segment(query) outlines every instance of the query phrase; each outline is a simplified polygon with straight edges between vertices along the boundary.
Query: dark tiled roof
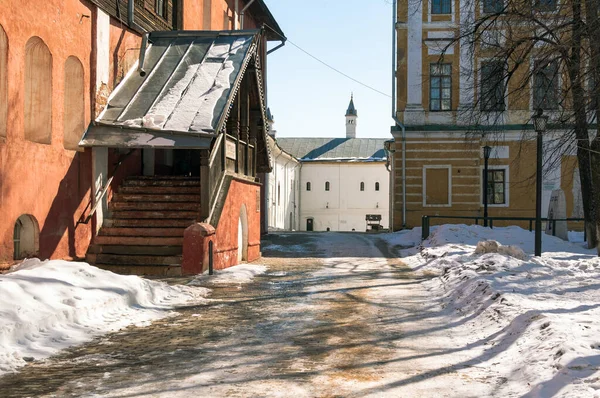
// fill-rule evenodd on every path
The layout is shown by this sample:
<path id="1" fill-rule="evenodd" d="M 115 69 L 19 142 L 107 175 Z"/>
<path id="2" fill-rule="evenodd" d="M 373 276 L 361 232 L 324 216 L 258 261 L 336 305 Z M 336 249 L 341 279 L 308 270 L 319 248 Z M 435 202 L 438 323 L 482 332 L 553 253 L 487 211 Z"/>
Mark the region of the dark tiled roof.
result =
<path id="1" fill-rule="evenodd" d="M 329 161 L 338 160 L 365 161 L 381 161 L 386 159 L 386 154 L 384 150 L 384 142 L 388 139 L 382 138 L 289 138 L 283 137 L 277 139 L 277 144 L 284 150 L 299 159 L 304 161 L 317 160 L 325 160 Z"/>

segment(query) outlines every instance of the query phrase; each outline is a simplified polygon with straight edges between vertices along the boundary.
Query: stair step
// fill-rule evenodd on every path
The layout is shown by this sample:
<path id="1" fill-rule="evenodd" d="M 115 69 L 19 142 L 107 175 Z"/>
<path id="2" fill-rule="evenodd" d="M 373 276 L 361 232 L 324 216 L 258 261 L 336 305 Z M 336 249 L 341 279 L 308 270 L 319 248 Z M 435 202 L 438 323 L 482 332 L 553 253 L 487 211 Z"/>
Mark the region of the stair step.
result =
<path id="1" fill-rule="evenodd" d="M 131 245 L 148 246 L 170 246 L 172 245 L 183 246 L 183 236 L 177 237 L 144 237 L 136 236 L 138 237 L 109 236 L 97 235 L 94 241 L 97 245 L 122 245 L 127 246 Z"/>
<path id="2" fill-rule="evenodd" d="M 182 255 L 182 246 L 152 246 L 130 245 L 125 246 L 123 245 L 105 245 L 93 244 L 89 246 L 88 254 L 106 254 L 129 255 L 167 256 L 177 256 Z"/>
<path id="3" fill-rule="evenodd" d="M 182 276 L 181 266 L 153 265 L 131 265 L 127 266 L 119 265 L 95 264 L 98 268 L 122 275 L 134 275 L 157 276 Z"/>
<path id="4" fill-rule="evenodd" d="M 126 202 L 124 201 L 133 202 L 195 202 L 199 203 L 201 198 L 201 194 L 129 194 L 117 193 L 113 195 L 113 201 L 118 202 Z"/>
<path id="5" fill-rule="evenodd" d="M 118 193 L 123 194 L 200 194 L 200 186 L 178 186 L 180 187 L 172 186 L 127 186 L 123 185 L 118 188 Z"/>
<path id="6" fill-rule="evenodd" d="M 143 237 L 141 236 L 152 237 L 182 237 L 184 234 L 185 228 L 156 228 L 134 227 L 127 228 L 111 227 L 105 227 L 100 229 L 100 236 L 136 236 Z"/>
<path id="7" fill-rule="evenodd" d="M 111 218 L 116 219 L 159 219 L 163 218 L 172 219 L 183 219 L 188 220 L 192 219 L 195 220 L 199 215 L 199 211 L 150 211 L 121 210 L 117 211 L 112 211 Z"/>
<path id="8" fill-rule="evenodd" d="M 192 179 L 188 178 L 184 179 L 177 179 L 171 178 L 165 179 L 155 178 L 147 179 L 137 178 L 135 179 L 128 179 L 123 182 L 123 186 L 137 186 L 152 187 L 150 186 L 159 187 L 185 187 L 183 186 L 200 187 L 200 179 Z"/>
<path id="9" fill-rule="evenodd" d="M 108 254 L 89 254 L 85 257 L 87 261 L 94 264 L 121 265 L 164 265 L 181 266 L 182 256 L 162 256 L 140 255 L 130 255 Z"/>
<path id="10" fill-rule="evenodd" d="M 129 210 L 140 211 L 147 210 L 170 211 L 170 210 L 177 211 L 200 211 L 200 204 L 197 202 L 129 202 L 111 201 L 109 205 L 109 210 Z"/>
<path id="11" fill-rule="evenodd" d="M 196 222 L 192 219 L 164 219 L 160 218 L 158 219 L 105 219 L 103 223 L 103 228 L 134 228 L 138 227 L 151 228 L 182 228 L 184 229 Z"/>

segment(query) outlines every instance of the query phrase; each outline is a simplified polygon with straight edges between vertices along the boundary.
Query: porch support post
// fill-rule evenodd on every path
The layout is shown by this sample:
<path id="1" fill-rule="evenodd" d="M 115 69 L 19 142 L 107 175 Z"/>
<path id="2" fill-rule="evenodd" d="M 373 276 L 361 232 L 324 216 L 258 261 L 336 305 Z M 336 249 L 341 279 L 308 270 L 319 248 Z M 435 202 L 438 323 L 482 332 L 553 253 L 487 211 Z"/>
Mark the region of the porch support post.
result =
<path id="1" fill-rule="evenodd" d="M 209 164 L 209 160 L 210 152 L 205 150 L 201 150 L 200 161 L 200 184 L 201 188 L 200 209 L 200 220 L 203 221 L 209 216 L 210 208 L 210 185 Z"/>
<path id="2" fill-rule="evenodd" d="M 234 107 L 232 110 L 232 117 L 231 122 L 233 127 L 235 139 L 236 139 L 235 144 L 236 148 L 235 165 L 235 173 L 239 173 L 239 164 L 240 142 L 240 93 L 238 93 L 238 97 L 234 102 Z"/>
<path id="3" fill-rule="evenodd" d="M 249 79 L 245 78 L 242 84 L 242 89 L 240 90 L 241 116 L 241 133 L 242 139 L 245 143 L 244 150 L 244 174 L 249 176 L 249 135 L 250 113 L 250 108 L 249 87 L 248 80 Z"/>

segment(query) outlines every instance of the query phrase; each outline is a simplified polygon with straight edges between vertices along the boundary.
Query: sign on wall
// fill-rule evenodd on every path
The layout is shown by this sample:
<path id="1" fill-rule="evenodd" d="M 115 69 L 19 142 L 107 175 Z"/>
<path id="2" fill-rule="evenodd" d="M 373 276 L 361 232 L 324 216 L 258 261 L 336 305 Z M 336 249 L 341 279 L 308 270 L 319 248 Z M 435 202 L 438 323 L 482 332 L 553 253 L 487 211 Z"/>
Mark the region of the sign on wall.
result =
<path id="1" fill-rule="evenodd" d="M 235 160 L 236 158 L 236 146 L 235 142 L 234 142 L 227 140 L 225 145 L 226 155 L 227 158 Z"/>

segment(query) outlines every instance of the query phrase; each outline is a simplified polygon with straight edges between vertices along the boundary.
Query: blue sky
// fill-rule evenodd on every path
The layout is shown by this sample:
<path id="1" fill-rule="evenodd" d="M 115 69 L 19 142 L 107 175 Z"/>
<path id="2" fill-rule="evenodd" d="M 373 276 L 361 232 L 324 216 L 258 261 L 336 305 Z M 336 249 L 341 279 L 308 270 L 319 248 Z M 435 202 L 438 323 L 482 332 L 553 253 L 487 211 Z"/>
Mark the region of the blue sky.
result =
<path id="1" fill-rule="evenodd" d="M 370 90 L 328 68 L 288 43 L 282 48 L 269 55 L 268 66 L 268 101 L 275 120 L 275 126 L 278 136 L 293 137 L 345 137 L 345 114 L 352 91 L 358 114 L 357 138 L 390 138 L 391 114 L 391 98 Z M 391 61 L 392 7 L 391 0 L 351 0 L 345 1 L 303 0 L 266 0 L 267 5 L 289 40 L 318 58 L 348 75 L 391 96 Z"/>

